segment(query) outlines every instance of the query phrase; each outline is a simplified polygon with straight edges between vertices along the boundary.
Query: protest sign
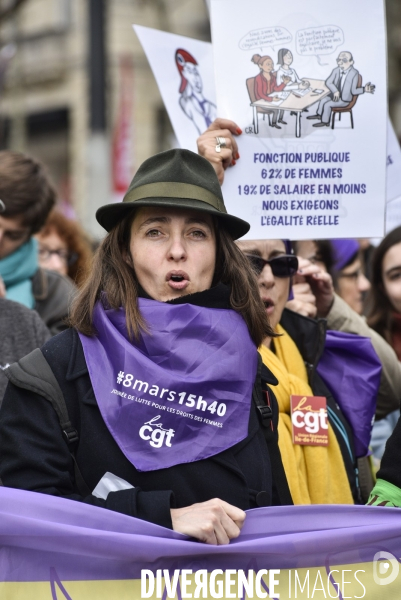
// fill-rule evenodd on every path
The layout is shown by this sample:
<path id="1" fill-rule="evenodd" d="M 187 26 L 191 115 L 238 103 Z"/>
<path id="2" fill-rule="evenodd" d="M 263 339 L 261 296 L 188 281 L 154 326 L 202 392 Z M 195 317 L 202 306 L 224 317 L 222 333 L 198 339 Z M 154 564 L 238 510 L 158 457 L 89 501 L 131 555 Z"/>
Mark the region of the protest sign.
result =
<path id="1" fill-rule="evenodd" d="M 196 151 L 196 139 L 210 124 L 216 118 L 216 108 L 213 72 L 213 58 L 210 44 L 189 38 L 160 31 L 142 26 L 134 25 L 133 27 L 143 47 L 152 69 L 180 147 Z"/>
<path id="2" fill-rule="evenodd" d="M 370 600 L 380 597 L 393 598 L 399 597 L 401 590 L 399 559 L 401 555 L 401 523 L 398 510 L 391 508 L 335 505 L 270 507 L 248 511 L 240 537 L 228 545 L 214 546 L 199 543 L 171 530 L 115 512 L 52 496 L 7 488 L 0 488 L 0 597 L 10 600 L 86 600 L 93 597 L 97 600 L 155 598 L 268 598 L 285 600 L 289 598 L 363 598 Z"/>
<path id="3" fill-rule="evenodd" d="M 287 238 L 296 239 L 382 236 L 384 231 L 384 208 L 386 192 L 386 147 L 387 117 L 385 24 L 382 0 L 368 0 L 364 3 L 341 0 L 331 4 L 313 0 L 305 0 L 301 7 L 295 0 L 267 5 L 263 0 L 211 0 L 211 17 L 218 114 L 235 121 L 244 132 L 239 141 L 241 157 L 235 168 L 227 170 L 223 189 L 228 211 L 250 222 L 251 228 L 247 238 Z"/>
<path id="4" fill-rule="evenodd" d="M 401 197 L 401 152 L 400 145 L 390 119 L 388 119 L 387 128 L 387 185 L 386 196 L 387 204 L 398 198 Z M 400 216 L 400 223 L 401 221 L 401 214 Z"/>

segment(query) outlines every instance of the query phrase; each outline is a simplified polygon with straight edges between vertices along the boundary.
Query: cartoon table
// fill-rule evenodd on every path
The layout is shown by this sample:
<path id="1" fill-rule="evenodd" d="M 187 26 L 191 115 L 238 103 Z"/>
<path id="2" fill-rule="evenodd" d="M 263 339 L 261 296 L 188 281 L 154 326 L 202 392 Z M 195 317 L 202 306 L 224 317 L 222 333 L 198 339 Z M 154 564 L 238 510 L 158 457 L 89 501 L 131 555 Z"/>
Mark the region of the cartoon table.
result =
<path id="1" fill-rule="evenodd" d="M 328 95 L 330 92 L 326 86 L 324 80 L 319 80 L 306 77 L 302 78 L 310 81 L 310 89 L 307 94 L 301 97 L 296 96 L 298 90 L 292 90 L 296 93 L 291 92 L 288 97 L 279 104 L 273 104 L 265 100 L 259 100 L 252 103 L 253 111 L 253 116 L 254 132 L 258 134 L 258 118 L 257 107 L 267 108 L 270 110 L 281 110 L 295 112 L 296 114 L 296 121 L 295 134 L 298 139 L 301 135 L 301 112 Z M 316 94 L 313 90 L 318 90 L 316 89 L 323 90 L 320 94 Z"/>

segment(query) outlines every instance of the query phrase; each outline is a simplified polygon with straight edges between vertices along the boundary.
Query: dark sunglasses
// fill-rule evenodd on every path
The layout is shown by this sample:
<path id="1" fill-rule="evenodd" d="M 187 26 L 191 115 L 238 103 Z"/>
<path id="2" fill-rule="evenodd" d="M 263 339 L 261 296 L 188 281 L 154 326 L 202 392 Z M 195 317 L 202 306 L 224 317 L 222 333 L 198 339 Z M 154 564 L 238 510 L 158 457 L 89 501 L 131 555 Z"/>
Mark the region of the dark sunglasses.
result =
<path id="1" fill-rule="evenodd" d="M 269 265 L 275 277 L 286 278 L 295 275 L 298 269 L 298 260 L 296 256 L 292 255 L 281 255 L 269 260 L 265 260 L 259 256 L 250 254 L 245 254 L 257 275 L 260 275 L 265 265 Z"/>

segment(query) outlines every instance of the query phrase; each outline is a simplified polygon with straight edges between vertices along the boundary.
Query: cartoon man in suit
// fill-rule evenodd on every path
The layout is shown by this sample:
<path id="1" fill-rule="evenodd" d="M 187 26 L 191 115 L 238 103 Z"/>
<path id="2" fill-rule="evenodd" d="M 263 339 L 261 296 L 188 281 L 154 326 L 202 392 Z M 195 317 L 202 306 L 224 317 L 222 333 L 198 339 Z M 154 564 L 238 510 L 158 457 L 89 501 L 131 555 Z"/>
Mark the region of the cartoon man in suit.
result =
<path id="1" fill-rule="evenodd" d="M 330 91 L 330 95 L 320 100 L 316 114 L 306 118 L 311 120 L 315 119 L 321 122 L 314 124 L 314 127 L 322 127 L 329 126 L 332 110 L 332 108 L 347 106 L 354 95 L 359 95 L 365 93 L 374 93 L 375 89 L 375 85 L 371 84 L 370 82 L 363 87 L 358 87 L 358 82 L 359 72 L 353 67 L 354 61 L 351 52 L 345 51 L 341 51 L 337 59 L 337 66 L 332 72 L 325 82 Z"/>

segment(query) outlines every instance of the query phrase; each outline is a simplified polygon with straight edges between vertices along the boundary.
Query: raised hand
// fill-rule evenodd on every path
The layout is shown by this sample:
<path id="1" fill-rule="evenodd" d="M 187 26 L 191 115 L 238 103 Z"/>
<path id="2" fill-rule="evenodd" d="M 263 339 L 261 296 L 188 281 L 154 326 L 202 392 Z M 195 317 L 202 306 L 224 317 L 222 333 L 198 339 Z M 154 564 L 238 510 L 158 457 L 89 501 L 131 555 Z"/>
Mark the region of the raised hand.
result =
<path id="1" fill-rule="evenodd" d="M 238 147 L 237 142 L 234 136 L 239 136 L 242 132 L 236 123 L 230 120 L 217 118 L 201 136 L 197 139 L 198 153 L 209 161 L 214 168 L 218 177 L 220 184 L 224 182 L 224 170 L 230 166 L 234 165 L 239 158 Z M 216 152 L 216 137 L 224 137 L 226 142 L 226 147 L 221 147 L 221 152 Z"/>

